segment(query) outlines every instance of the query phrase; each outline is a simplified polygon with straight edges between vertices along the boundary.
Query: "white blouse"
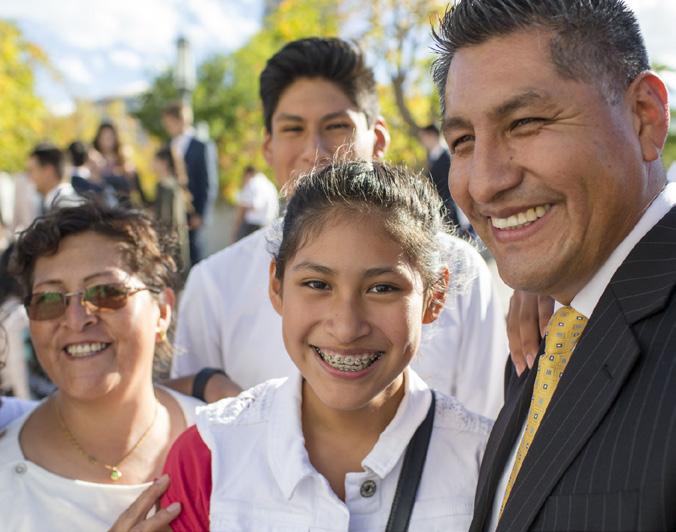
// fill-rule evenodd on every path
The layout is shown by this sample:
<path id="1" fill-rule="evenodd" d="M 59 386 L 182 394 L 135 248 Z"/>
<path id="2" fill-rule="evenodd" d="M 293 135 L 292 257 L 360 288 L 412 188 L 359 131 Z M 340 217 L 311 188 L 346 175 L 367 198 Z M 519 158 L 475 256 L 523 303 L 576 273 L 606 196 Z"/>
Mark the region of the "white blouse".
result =
<path id="1" fill-rule="evenodd" d="M 407 370 L 405 395 L 395 416 L 362 463 L 363 471 L 347 474 L 345 482 L 345 502 L 337 497 L 326 480 L 310 463 L 304 442 L 301 425 L 301 376 L 296 372 L 291 378 L 268 381 L 233 398 L 198 408 L 197 427 L 211 454 L 213 487 L 210 502 L 210 530 L 215 531 L 376 531 L 385 529 L 407 445 L 418 426 L 427 414 L 431 399 L 429 388 L 412 370 Z M 466 531 L 472 519 L 474 493 L 484 447 L 491 428 L 490 421 L 465 409 L 456 399 L 437 394 L 435 420 L 426 462 L 410 524 L 409 531 L 439 532 Z"/>
<path id="2" fill-rule="evenodd" d="M 83 531 L 92 532 L 108 530 L 121 513 L 149 486 L 151 482 L 135 485 L 110 485 L 65 478 L 55 474 L 27 460 L 24 456 L 19 443 L 20 432 L 29 415 L 30 411 L 8 425 L 4 434 L 0 438 L 0 530 L 15 532 Z M 183 412 L 187 425 L 194 424 L 194 410 L 201 402 L 165 388 L 177 401 Z"/>

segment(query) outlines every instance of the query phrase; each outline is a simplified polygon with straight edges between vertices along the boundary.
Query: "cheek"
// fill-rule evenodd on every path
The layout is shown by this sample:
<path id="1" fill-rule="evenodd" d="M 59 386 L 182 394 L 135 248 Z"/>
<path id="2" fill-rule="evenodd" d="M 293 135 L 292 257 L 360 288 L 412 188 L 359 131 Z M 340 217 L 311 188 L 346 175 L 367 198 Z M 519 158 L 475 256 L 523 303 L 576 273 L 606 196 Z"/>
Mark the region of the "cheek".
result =
<path id="1" fill-rule="evenodd" d="M 29 328 L 31 341 L 38 357 L 41 358 L 45 356 L 50 347 L 52 340 L 55 336 L 55 329 L 57 328 L 48 321 L 40 322 L 31 321 L 29 324 Z"/>
<path id="2" fill-rule="evenodd" d="M 393 344 L 399 344 L 403 347 L 409 346 L 417 349 L 420 340 L 422 327 L 423 304 L 422 299 L 414 298 L 414 299 L 401 302 L 401 304 L 391 308 L 384 312 L 378 312 L 375 319 L 377 320 L 378 326 L 381 330 L 386 331 L 390 339 Z"/>
<path id="3" fill-rule="evenodd" d="M 469 203 L 468 190 L 468 181 L 463 176 L 467 175 L 462 162 L 458 161 L 454 161 L 451 167 L 448 178 L 447 185 L 454 200 L 465 212 L 469 211 L 468 207 Z"/>

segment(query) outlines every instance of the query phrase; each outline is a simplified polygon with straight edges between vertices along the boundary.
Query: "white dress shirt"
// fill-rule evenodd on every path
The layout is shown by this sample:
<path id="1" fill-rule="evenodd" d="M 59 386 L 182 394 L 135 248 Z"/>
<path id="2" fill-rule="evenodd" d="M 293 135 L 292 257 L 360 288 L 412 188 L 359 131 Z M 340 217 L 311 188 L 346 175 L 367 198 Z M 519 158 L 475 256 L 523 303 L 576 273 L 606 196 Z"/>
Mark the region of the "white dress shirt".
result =
<path id="1" fill-rule="evenodd" d="M 262 229 L 200 262 L 192 268 L 179 307 L 175 354 L 171 374 L 175 377 L 194 373 L 205 367 L 219 367 L 224 369 L 231 379 L 245 389 L 267 380 L 291 375 L 295 368 L 286 353 L 281 332 L 281 320 L 268 299 L 268 273 L 271 257 L 268 248 L 268 239 L 272 233 Z M 447 249 L 447 262 L 451 276 L 451 285 L 445 308 L 435 323 L 424 325 L 420 350 L 412 366 L 429 386 L 448 395 L 454 395 L 471 410 L 493 419 L 502 405 L 504 371 L 508 350 L 504 315 L 487 266 L 479 254 L 467 242 L 443 235 L 443 242 Z"/>
<path id="2" fill-rule="evenodd" d="M 0 529 L 4 531 L 26 532 L 99 531 L 107 530 L 119 516 L 151 483 L 124 485 L 103 484 L 67 478 L 57 475 L 26 459 L 19 443 L 19 435 L 35 404 L 21 405 L 29 410 L 9 424 L 0 440 L 0 517 Z M 167 388 L 163 388 L 178 402 L 188 426 L 194 424 L 194 408 L 201 403 L 193 398 L 185 396 Z M 0 410 L 6 408 L 3 403 Z"/>
<path id="3" fill-rule="evenodd" d="M 244 219 L 245 222 L 253 225 L 264 226 L 271 224 L 279 215 L 279 197 L 277 189 L 271 181 L 263 174 L 258 172 L 249 179 L 237 196 L 237 203 L 242 207 L 246 208 Z"/>
<path id="4" fill-rule="evenodd" d="M 44 204 L 46 211 L 57 208 L 68 207 L 74 207 L 84 203 L 85 199 L 77 193 L 70 183 L 62 182 L 50 190 L 44 197 Z"/>
<path id="5" fill-rule="evenodd" d="M 669 183 L 648 207 L 636 225 L 632 230 L 611 254 L 603 265 L 592 278 L 572 300 L 570 306 L 585 316 L 589 318 L 614 274 L 624 261 L 635 246 L 676 204 L 676 183 Z M 511 452 L 496 491 L 489 531 L 494 531 L 497 527 L 501 504 L 516 457 L 517 450 L 526 428 L 525 420 L 520 433 Z M 555 301 L 555 311 L 563 306 L 561 302 Z"/>
<path id="6" fill-rule="evenodd" d="M 278 531 L 369 532 L 385 529 L 408 442 L 427 413 L 431 398 L 429 388 L 413 371 L 407 370 L 405 394 L 395 416 L 362 463 L 363 471 L 348 473 L 345 480 L 345 502 L 337 497 L 326 480 L 311 464 L 305 446 L 301 423 L 302 379 L 298 371 L 289 378 L 269 381 L 239 395 L 198 409 L 197 425 L 200 435 L 211 452 L 212 476 L 212 494 L 210 500 L 210 530 L 215 531 L 246 531 L 273 530 Z M 466 410 L 456 399 L 437 394 L 435 419 L 426 461 L 409 527 L 410 532 L 464 532 L 469 528 L 473 510 L 473 500 L 480 462 L 491 425 L 490 421 Z M 365 483 L 374 490 L 362 489 Z"/>

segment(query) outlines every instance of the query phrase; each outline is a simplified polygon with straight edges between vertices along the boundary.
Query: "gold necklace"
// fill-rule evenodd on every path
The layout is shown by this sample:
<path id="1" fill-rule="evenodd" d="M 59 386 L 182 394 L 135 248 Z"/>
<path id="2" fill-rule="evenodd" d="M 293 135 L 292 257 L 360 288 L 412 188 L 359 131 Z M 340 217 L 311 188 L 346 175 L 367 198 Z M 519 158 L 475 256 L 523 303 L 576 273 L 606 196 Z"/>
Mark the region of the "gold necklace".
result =
<path id="1" fill-rule="evenodd" d="M 137 441 L 127 453 L 119 459 L 115 465 L 111 465 L 103 463 L 98 460 L 93 456 L 84 450 L 67 426 L 64 420 L 59 407 L 55 404 L 61 427 L 67 438 L 80 453 L 87 458 L 90 463 L 102 466 L 110 471 L 110 479 L 117 482 L 123 475 L 119 468 L 122 463 L 140 446 L 154 425 L 157 418 L 157 414 L 159 409 L 157 400 L 156 402 L 154 415 L 151 422 Z"/>

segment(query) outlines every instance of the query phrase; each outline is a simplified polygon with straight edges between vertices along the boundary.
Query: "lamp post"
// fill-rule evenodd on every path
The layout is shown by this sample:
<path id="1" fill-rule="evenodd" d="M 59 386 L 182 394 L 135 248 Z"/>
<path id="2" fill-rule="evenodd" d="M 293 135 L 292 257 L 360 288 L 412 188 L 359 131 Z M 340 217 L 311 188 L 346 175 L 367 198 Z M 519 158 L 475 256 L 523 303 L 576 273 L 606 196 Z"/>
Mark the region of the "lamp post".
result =
<path id="1" fill-rule="evenodd" d="M 183 105 L 190 109 L 192 108 L 191 101 L 192 93 L 196 85 L 196 73 L 189 41 L 185 37 L 181 36 L 176 40 L 177 52 L 177 59 L 174 78 L 174 82 L 179 93 Z"/>

